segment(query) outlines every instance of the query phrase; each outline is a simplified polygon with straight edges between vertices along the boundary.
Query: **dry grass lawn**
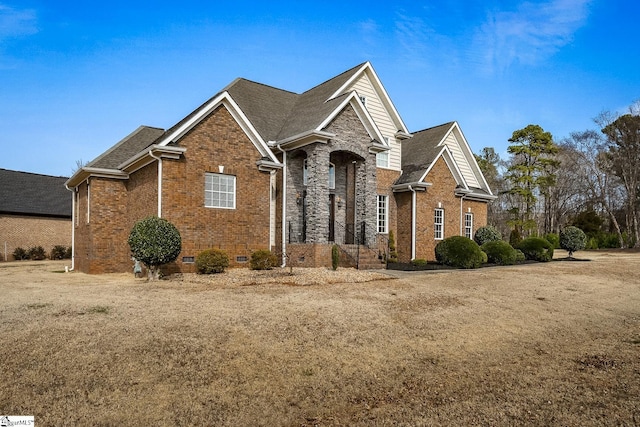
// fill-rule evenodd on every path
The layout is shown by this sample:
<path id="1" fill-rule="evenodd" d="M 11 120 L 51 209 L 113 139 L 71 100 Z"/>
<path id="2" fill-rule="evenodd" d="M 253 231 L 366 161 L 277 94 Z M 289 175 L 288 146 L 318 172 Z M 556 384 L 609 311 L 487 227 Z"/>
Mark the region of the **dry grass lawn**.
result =
<path id="1" fill-rule="evenodd" d="M 398 278 L 357 283 L 362 276 L 320 271 L 324 281 L 341 282 L 306 285 L 302 270 L 273 272 L 266 278 L 245 271 L 239 279 L 188 276 L 152 283 L 126 275 L 89 276 L 79 273 L 62 273 L 64 262 L 0 263 L 0 414 L 35 415 L 37 426 L 126 425 L 294 426 L 315 425 L 479 425 L 640 426 L 640 253 L 617 252 L 577 253 L 591 262 L 558 262 L 476 270 L 427 273 L 397 273 Z"/>

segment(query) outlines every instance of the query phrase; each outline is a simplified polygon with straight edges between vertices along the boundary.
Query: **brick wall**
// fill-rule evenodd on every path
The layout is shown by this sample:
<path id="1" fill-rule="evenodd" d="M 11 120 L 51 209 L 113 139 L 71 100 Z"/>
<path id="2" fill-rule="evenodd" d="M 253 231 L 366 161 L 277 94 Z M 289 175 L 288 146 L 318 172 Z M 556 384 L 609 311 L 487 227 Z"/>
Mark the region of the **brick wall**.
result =
<path id="1" fill-rule="evenodd" d="M 445 161 L 440 157 L 425 179 L 425 181 L 433 184 L 425 191 L 417 191 L 416 196 L 416 207 L 417 211 L 416 228 L 416 258 L 435 260 L 434 248 L 441 240 L 435 240 L 434 229 L 434 213 L 436 208 L 441 207 L 444 211 L 444 238 L 464 234 L 464 230 L 461 226 L 461 198 L 455 196 L 456 183 Z M 411 192 L 404 192 L 396 195 L 396 202 L 398 206 L 398 240 L 397 244 L 399 260 L 407 263 L 411 257 Z M 487 204 L 483 202 L 463 200 L 462 207 L 462 221 L 464 221 L 464 214 L 470 210 L 474 217 L 472 234 L 487 222 Z"/>
<path id="2" fill-rule="evenodd" d="M 226 109 L 222 106 L 210 114 L 179 141 L 179 145 L 187 149 L 183 158 L 177 160 L 163 159 L 162 215 L 179 229 L 182 239 L 182 252 L 176 262 L 166 267 L 165 273 L 195 271 L 194 263 L 182 263 L 182 257 L 194 257 L 203 250 L 214 247 L 227 251 L 232 266 L 247 265 L 236 261 L 236 256 L 249 256 L 254 250 L 269 248 L 269 216 L 270 174 L 259 171 L 256 163 L 261 155 Z M 136 221 L 150 215 L 157 215 L 157 183 L 158 163 L 154 162 L 131 174 L 128 180 L 90 178 L 90 216 L 87 224 L 87 182 L 79 185 L 77 212 L 79 216 L 76 228 L 76 269 L 90 273 L 123 272 L 131 271 L 133 265 L 127 241 L 131 229 Z M 236 176 L 236 209 L 204 208 L 204 190 L 205 172 L 219 173 L 219 166 L 224 166 L 224 174 Z"/>
<path id="3" fill-rule="evenodd" d="M 49 255 L 54 246 L 59 245 L 67 247 L 71 246 L 71 220 L 62 218 L 53 218 L 13 215 L 3 215 L 0 215 L 0 261 L 9 261 L 13 260 L 12 253 L 18 246 L 28 251 L 29 247 L 42 246 Z"/>
<path id="4" fill-rule="evenodd" d="M 181 263 L 183 256 L 196 256 L 202 250 L 215 247 L 227 251 L 232 266 L 247 266 L 236 261 L 237 256 L 248 256 L 257 249 L 269 249 L 270 244 L 269 233 L 270 173 L 258 171 L 256 164 L 261 155 L 224 106 L 219 107 L 180 140 L 179 145 L 188 149 L 181 160 L 165 160 L 163 164 L 163 216 L 178 227 L 182 236 L 183 250 L 175 267 L 181 271 L 194 271 L 194 265 Z M 219 173 L 221 165 L 224 169 L 222 173 L 236 176 L 236 209 L 204 208 L 204 172 Z"/>

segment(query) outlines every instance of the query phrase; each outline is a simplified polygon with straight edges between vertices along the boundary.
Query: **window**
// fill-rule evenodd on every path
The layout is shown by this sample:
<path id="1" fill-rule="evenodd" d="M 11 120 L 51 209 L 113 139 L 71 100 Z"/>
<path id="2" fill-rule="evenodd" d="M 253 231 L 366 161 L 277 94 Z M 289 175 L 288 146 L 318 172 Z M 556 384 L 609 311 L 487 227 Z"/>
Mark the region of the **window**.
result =
<path id="1" fill-rule="evenodd" d="M 377 233 L 388 233 L 388 195 L 378 195 L 377 221 Z"/>
<path id="2" fill-rule="evenodd" d="M 434 228 L 434 236 L 436 240 L 439 240 L 443 239 L 443 235 L 444 235 L 443 231 L 444 219 L 444 210 L 440 208 L 436 208 L 438 209 L 435 209 Z"/>
<path id="3" fill-rule="evenodd" d="M 329 165 L 329 172 L 328 183 L 329 189 L 335 189 L 335 165 L 331 162 Z M 303 185 L 308 185 L 308 175 L 307 160 L 306 158 L 303 162 Z"/>
<path id="4" fill-rule="evenodd" d="M 464 228 L 464 233 L 465 237 L 472 238 L 473 226 L 473 214 L 471 213 L 465 213 Z"/>
<path id="5" fill-rule="evenodd" d="M 389 153 L 390 152 L 386 151 L 384 152 L 380 152 L 376 154 L 376 165 L 377 167 L 381 167 L 388 168 L 389 166 Z"/>
<path id="6" fill-rule="evenodd" d="M 307 163 L 307 159 L 304 159 L 303 164 L 303 185 L 305 185 L 305 187 L 308 183 L 308 174 Z"/>
<path id="7" fill-rule="evenodd" d="M 335 165 L 332 163 L 330 163 L 329 168 L 329 181 L 328 186 L 329 184 L 329 189 L 335 189 Z"/>
<path id="8" fill-rule="evenodd" d="M 236 188 L 236 176 L 228 175 L 209 173 L 205 173 L 205 207 L 221 208 L 230 209 L 235 209 L 236 202 L 235 198 Z"/>

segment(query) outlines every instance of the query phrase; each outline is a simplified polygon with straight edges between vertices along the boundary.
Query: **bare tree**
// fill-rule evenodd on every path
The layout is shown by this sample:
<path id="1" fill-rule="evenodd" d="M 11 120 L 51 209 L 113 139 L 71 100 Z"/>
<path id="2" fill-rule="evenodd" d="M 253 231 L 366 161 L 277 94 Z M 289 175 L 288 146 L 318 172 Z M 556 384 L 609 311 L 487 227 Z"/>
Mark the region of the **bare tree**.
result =
<path id="1" fill-rule="evenodd" d="M 602 210 L 608 217 L 618 237 L 620 247 L 624 247 L 624 241 L 620 225 L 615 214 L 622 206 L 624 202 L 624 190 L 621 186 L 618 177 L 613 174 L 613 161 L 608 155 L 607 143 L 602 134 L 593 130 L 571 133 L 570 137 L 564 140 L 563 144 L 564 150 L 570 150 L 570 156 L 575 167 L 576 179 L 584 185 L 582 189 L 586 197 L 585 202 Z"/>

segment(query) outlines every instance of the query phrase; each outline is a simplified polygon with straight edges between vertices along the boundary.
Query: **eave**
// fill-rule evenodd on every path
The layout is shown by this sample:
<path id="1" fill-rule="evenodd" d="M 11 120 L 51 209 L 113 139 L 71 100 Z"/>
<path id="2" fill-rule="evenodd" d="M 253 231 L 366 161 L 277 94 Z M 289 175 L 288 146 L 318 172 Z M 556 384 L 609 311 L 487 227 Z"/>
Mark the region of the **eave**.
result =
<path id="1" fill-rule="evenodd" d="M 335 137 L 335 134 L 326 131 L 310 130 L 311 131 L 304 132 L 279 141 L 268 142 L 271 147 L 279 147 L 286 151 L 292 150 L 314 143 L 328 143 L 331 139 Z"/>
<path id="2" fill-rule="evenodd" d="M 393 185 L 392 189 L 394 193 L 413 191 L 426 191 L 428 187 L 432 187 L 432 183 L 424 182 L 412 182 L 414 183 L 409 183 Z"/>
<path id="3" fill-rule="evenodd" d="M 164 158 L 178 160 L 186 151 L 186 147 L 152 145 L 124 162 L 118 166 L 118 169 L 122 170 L 128 173 L 132 173 L 146 166 L 159 158 Z"/>
<path id="4" fill-rule="evenodd" d="M 87 179 L 91 177 L 97 177 L 115 179 L 129 179 L 129 174 L 121 170 L 115 169 L 111 169 L 87 167 L 84 167 L 75 172 L 74 175 L 67 180 L 65 184 L 68 188 L 72 188 L 77 186 L 83 182 Z"/>

